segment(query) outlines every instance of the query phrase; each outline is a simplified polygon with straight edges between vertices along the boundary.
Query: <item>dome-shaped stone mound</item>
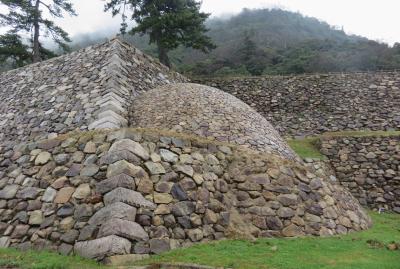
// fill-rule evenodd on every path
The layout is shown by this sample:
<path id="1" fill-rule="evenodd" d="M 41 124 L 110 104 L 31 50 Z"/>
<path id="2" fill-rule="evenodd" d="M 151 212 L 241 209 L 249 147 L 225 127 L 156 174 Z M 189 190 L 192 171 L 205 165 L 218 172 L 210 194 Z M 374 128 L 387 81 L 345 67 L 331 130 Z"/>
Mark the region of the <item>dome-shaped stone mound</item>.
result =
<path id="1" fill-rule="evenodd" d="M 145 128 L 170 129 L 177 131 L 215 139 L 220 141 L 244 145 L 263 152 L 275 152 L 287 158 L 294 159 L 296 155 L 281 138 L 278 133 L 267 120 L 246 104 L 233 96 L 215 88 L 198 84 L 182 83 L 163 86 L 151 90 L 135 99 L 132 109 L 132 116 L 131 121 L 133 126 Z"/>

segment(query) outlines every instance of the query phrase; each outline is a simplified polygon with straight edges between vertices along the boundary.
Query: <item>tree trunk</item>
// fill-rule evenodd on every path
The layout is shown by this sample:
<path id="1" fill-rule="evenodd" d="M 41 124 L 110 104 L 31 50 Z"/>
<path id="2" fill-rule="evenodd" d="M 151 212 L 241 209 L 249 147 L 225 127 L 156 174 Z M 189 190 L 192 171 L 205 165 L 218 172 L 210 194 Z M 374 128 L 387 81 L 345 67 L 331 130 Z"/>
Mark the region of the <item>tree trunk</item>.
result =
<path id="1" fill-rule="evenodd" d="M 35 5 L 34 22 L 34 28 L 33 47 L 33 62 L 36 63 L 41 61 L 40 51 L 39 36 L 40 32 L 39 25 L 39 8 L 40 2 L 41 1 L 37 0 Z"/>
<path id="2" fill-rule="evenodd" d="M 165 65 L 170 68 L 171 66 L 171 64 L 168 55 L 168 50 L 164 48 L 160 42 L 158 41 L 157 40 L 158 53 L 158 57 L 161 63 Z"/>

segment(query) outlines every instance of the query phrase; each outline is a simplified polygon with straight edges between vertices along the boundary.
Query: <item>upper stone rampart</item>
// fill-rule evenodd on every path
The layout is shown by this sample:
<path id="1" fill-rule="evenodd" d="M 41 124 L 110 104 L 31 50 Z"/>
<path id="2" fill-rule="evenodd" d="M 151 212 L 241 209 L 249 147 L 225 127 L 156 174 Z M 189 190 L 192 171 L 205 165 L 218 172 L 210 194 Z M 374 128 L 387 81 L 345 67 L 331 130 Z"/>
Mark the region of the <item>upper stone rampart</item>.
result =
<path id="1" fill-rule="evenodd" d="M 184 77 L 174 72 L 132 46 L 116 38 L 115 38 L 107 42 L 90 47 L 43 62 L 35 64 L 0 74 L 0 141 L 9 141 L 18 142 L 41 139 L 52 133 L 65 133 L 76 129 L 83 130 L 103 128 L 117 128 L 127 126 L 127 109 L 135 96 L 156 86 L 170 83 L 186 81 Z"/>

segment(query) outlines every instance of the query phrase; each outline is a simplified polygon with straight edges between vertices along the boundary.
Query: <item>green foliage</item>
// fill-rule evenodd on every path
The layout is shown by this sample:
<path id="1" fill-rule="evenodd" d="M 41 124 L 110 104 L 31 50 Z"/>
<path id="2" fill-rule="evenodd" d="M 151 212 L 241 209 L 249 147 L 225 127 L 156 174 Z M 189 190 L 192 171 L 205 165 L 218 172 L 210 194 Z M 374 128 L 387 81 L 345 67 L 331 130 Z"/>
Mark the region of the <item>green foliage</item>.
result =
<path id="1" fill-rule="evenodd" d="M 237 240 L 229 240 L 196 245 L 185 249 L 178 249 L 152 258 L 138 264 L 147 264 L 163 262 L 172 263 L 194 263 L 212 266 L 239 269 L 322 269 L 400 269 L 400 250 L 391 251 L 386 248 L 387 244 L 393 242 L 400 243 L 400 214 L 379 214 L 370 212 L 375 225 L 370 230 L 354 233 L 348 235 L 323 238 L 311 237 L 292 239 L 259 239 L 255 241 Z M 371 246 L 371 242 L 379 243 Z"/>
<path id="2" fill-rule="evenodd" d="M 21 37 L 14 33 L 10 32 L 0 36 L 0 63 L 4 65 L 4 64 L 8 64 L 13 68 L 22 66 L 30 62 L 31 58 L 31 55 L 29 51 L 29 47 L 21 42 Z"/>
<path id="3" fill-rule="evenodd" d="M 5 26 L 12 29 L 12 33 L 24 33 L 32 36 L 31 45 L 33 62 L 48 58 L 54 55 L 54 53 L 50 53 L 50 51 L 44 48 L 40 42 L 39 37 L 49 37 L 65 51 L 69 49 L 66 43 L 71 41 L 69 38 L 68 33 L 58 26 L 51 20 L 47 18 L 42 14 L 45 9 L 53 18 L 62 18 L 64 12 L 72 16 L 76 14 L 73 8 L 72 3 L 68 0 L 53 0 L 48 4 L 40 0 L 0 0 L 0 3 L 4 5 L 8 8 L 8 14 L 0 14 L 0 26 Z"/>
<path id="4" fill-rule="evenodd" d="M 170 67 L 170 62 L 168 56 L 169 51 L 175 49 L 180 45 L 200 50 L 204 52 L 208 52 L 215 47 L 211 41 L 210 37 L 206 36 L 207 29 L 203 23 L 210 15 L 199 11 L 201 3 L 193 0 L 111 0 L 106 3 L 105 8 L 106 11 L 111 10 L 113 16 L 122 12 L 122 16 L 123 22 L 121 28 L 121 32 L 125 34 L 127 26 L 125 13 L 127 6 L 133 11 L 132 20 L 136 22 L 136 26 L 130 30 L 130 34 L 148 34 L 150 44 L 156 44 L 158 48 L 158 54 L 160 61 Z"/>
<path id="5" fill-rule="evenodd" d="M 13 249 L 0 249 L 0 268 L 7 268 L 30 269 L 74 269 L 78 268 L 83 269 L 98 269 L 107 268 L 106 266 L 102 266 L 98 264 L 93 260 L 89 260 L 75 256 L 63 256 L 59 254 L 45 251 L 41 252 L 31 251 L 23 252 Z"/>
<path id="6" fill-rule="evenodd" d="M 318 146 L 319 138 L 317 137 L 313 137 L 311 138 L 297 139 L 293 139 L 287 140 L 288 143 L 291 148 L 302 158 L 321 159 L 325 159 L 325 156 L 319 151 Z"/>

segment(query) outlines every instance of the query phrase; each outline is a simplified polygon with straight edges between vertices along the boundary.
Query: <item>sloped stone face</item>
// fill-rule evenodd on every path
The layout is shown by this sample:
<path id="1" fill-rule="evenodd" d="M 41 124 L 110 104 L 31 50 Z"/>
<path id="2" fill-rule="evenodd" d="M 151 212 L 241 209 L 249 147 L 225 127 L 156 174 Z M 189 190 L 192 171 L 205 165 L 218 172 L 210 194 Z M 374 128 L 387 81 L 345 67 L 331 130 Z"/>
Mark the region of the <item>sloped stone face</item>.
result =
<path id="1" fill-rule="evenodd" d="M 247 146 L 260 151 L 269 152 L 274 152 L 280 154 L 286 158 L 295 159 L 296 155 L 286 144 L 267 120 L 260 115 L 249 106 L 231 95 L 214 88 L 197 84 L 181 83 L 180 84 L 166 85 L 152 90 L 138 97 L 134 102 L 132 106 L 132 121 L 135 127 L 162 129 L 171 129 L 175 131 L 206 137 L 210 137 L 222 142 L 228 142 Z M 206 156 L 206 160 L 209 165 L 218 165 L 218 160 Z M 173 161 L 173 156 L 168 156 L 166 151 L 161 154 L 169 161 Z M 190 172 L 189 176 L 193 176 Z M 183 168 L 186 166 L 179 166 Z"/>
<path id="2" fill-rule="evenodd" d="M 116 38 L 102 44 L 96 45 L 46 61 L 7 72 L 0 73 L 0 84 L 2 85 L 0 95 L 0 141 L 13 145 L 20 143 L 26 138 L 44 139 L 48 137 L 50 132 L 58 134 L 72 131 L 76 129 L 85 130 L 127 127 L 128 121 L 128 111 L 131 104 L 132 97 L 157 86 L 175 82 L 184 82 L 186 78 L 170 70 L 153 59 L 145 55 L 137 49 Z M 48 153 L 42 153 L 37 160 L 38 165 L 48 161 Z M 47 146 L 46 151 L 51 151 Z"/>
<path id="3" fill-rule="evenodd" d="M 131 247 L 131 243 L 126 239 L 113 235 L 93 240 L 81 242 L 76 243 L 74 249 L 75 253 L 83 257 L 100 260 L 107 256 L 122 255 L 130 253 Z"/>

